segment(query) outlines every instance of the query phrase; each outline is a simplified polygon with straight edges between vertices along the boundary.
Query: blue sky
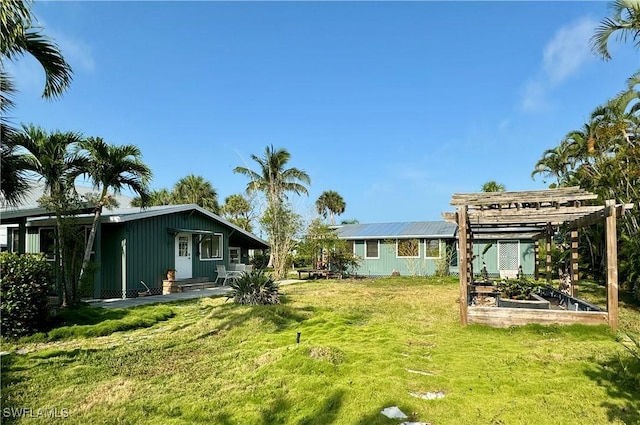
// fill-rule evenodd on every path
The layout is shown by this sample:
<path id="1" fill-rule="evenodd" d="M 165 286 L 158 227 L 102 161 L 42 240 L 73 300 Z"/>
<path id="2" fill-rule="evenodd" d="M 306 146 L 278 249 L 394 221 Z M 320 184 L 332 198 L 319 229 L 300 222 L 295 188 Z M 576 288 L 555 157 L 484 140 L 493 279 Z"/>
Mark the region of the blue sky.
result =
<path id="1" fill-rule="evenodd" d="M 144 161 L 154 170 L 153 188 L 171 187 L 179 179 L 193 172 L 212 182 L 222 202 L 226 196 L 244 191 L 247 179 L 231 171 L 238 165 L 256 168 L 250 154 L 261 156 L 267 144 L 285 148 L 292 154 L 290 165 L 305 170 L 312 180 L 308 197 L 292 198 L 293 204 L 307 220 L 313 217 L 315 200 L 324 190 L 337 190 L 348 204 L 342 219 L 377 222 L 439 220 L 441 211 L 450 211 L 449 201 L 453 192 L 475 192 L 488 180 L 500 181 L 510 190 L 544 189 L 546 184 L 529 176 L 536 161 L 569 131 L 581 127 L 593 109 L 623 89 L 626 79 L 640 67 L 640 56 L 630 43 L 610 42 L 613 59 L 606 63 L 591 53 L 587 44 L 595 26 L 609 13 L 605 2 L 40 2 L 33 9 L 47 35 L 55 39 L 75 71 L 70 90 L 58 101 L 40 99 L 44 78 L 36 63 L 27 57 L 10 66 L 20 92 L 12 116 L 15 123 L 34 123 L 48 130 L 73 130 L 117 144 L 132 143 L 141 148 Z"/>

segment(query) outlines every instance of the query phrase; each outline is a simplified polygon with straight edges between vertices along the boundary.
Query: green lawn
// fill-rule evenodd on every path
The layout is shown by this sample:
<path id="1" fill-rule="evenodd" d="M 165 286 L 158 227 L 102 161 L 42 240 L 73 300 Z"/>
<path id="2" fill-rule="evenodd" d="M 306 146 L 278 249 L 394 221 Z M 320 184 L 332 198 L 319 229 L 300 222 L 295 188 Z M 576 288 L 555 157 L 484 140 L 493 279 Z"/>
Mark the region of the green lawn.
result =
<path id="1" fill-rule="evenodd" d="M 459 327 L 456 279 L 389 278 L 372 281 L 319 281 L 283 286 L 284 303 L 278 306 L 256 307 L 235 306 L 223 298 L 197 300 L 167 305 L 142 307 L 103 315 L 105 320 L 125 320 L 132 314 L 143 327 L 96 337 L 86 330 L 101 325 L 94 320 L 83 332 L 59 331 L 55 342 L 43 336 L 14 343 L 4 342 L 2 349 L 13 353 L 2 357 L 2 423 L 33 423 L 33 419 L 7 419 L 7 408 L 48 409 L 67 409 L 68 417 L 57 421 L 67 424 L 362 424 L 400 424 L 379 414 L 384 407 L 398 406 L 414 420 L 443 424 L 640 424 L 640 393 L 637 366 L 607 327 L 545 327 L 532 325 L 520 328 L 496 329 L 478 326 Z M 633 327 L 640 323 L 640 312 L 631 305 L 622 305 L 623 326 Z M 444 392 L 443 399 L 422 400 L 409 393 Z M 301 344 L 296 344 L 296 332 L 301 332 Z"/>

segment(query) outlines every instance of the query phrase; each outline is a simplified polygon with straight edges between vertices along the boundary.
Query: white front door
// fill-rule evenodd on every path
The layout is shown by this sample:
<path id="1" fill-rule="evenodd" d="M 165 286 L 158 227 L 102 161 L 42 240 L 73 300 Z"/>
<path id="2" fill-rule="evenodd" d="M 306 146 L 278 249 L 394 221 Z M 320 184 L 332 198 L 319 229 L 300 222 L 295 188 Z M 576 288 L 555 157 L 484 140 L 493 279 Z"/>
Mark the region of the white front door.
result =
<path id="1" fill-rule="evenodd" d="M 176 278 L 184 279 L 185 278 L 192 278 L 192 235 L 188 233 L 177 233 L 175 240 L 175 258 Z"/>

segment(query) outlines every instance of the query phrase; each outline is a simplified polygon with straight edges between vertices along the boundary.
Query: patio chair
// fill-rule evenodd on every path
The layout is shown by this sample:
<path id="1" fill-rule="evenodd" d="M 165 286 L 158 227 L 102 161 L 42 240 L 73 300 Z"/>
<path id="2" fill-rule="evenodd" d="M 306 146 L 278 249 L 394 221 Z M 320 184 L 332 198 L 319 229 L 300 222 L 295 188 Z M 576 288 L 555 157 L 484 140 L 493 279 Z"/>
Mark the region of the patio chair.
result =
<path id="1" fill-rule="evenodd" d="M 216 282 L 217 284 L 220 279 L 223 279 L 222 286 L 225 286 L 228 280 L 230 279 L 232 280 L 236 278 L 239 274 L 238 272 L 230 271 L 228 271 L 224 265 L 217 265 L 216 267 L 217 271 L 217 275 Z"/>

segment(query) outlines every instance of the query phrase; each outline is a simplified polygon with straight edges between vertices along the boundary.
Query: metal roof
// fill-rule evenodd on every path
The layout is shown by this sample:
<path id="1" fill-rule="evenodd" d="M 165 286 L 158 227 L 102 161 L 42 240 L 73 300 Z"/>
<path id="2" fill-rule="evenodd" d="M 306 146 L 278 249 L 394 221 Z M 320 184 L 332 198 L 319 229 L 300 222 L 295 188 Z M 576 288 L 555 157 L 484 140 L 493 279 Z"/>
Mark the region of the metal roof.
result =
<path id="1" fill-rule="evenodd" d="M 37 216 L 42 215 L 48 215 L 51 211 L 39 205 L 39 200 L 45 195 L 44 183 L 40 181 L 30 181 L 29 188 L 25 194 L 24 198 L 20 200 L 19 205 L 15 206 L 7 205 L 1 197 L 0 200 L 0 219 L 5 222 L 9 222 L 12 219 Z M 132 198 L 126 195 L 111 193 L 111 196 L 115 198 L 119 205 L 118 209 L 126 209 L 131 207 Z M 92 194 L 98 196 L 100 192 L 96 189 L 91 187 L 76 185 L 75 189 L 78 195 L 82 196 Z"/>
<path id="2" fill-rule="evenodd" d="M 454 238 L 457 229 L 457 225 L 443 221 L 428 221 L 423 222 L 404 222 L 342 225 L 336 228 L 337 235 L 341 239 L 374 239 L 397 238 Z"/>
<path id="3" fill-rule="evenodd" d="M 102 214 L 101 221 L 103 224 L 112 223 L 121 223 L 175 213 L 197 211 L 229 227 L 235 231 L 235 235 L 250 241 L 254 242 L 262 248 L 268 248 L 269 244 L 264 240 L 217 215 L 195 204 L 180 204 L 178 205 L 171 205 L 155 206 L 143 208 L 116 208 L 112 210 L 105 209 Z M 32 225 L 41 225 L 46 222 L 53 220 L 55 216 L 51 215 L 27 218 L 27 226 Z M 93 214 L 77 214 L 76 217 L 81 220 L 90 220 Z"/>

